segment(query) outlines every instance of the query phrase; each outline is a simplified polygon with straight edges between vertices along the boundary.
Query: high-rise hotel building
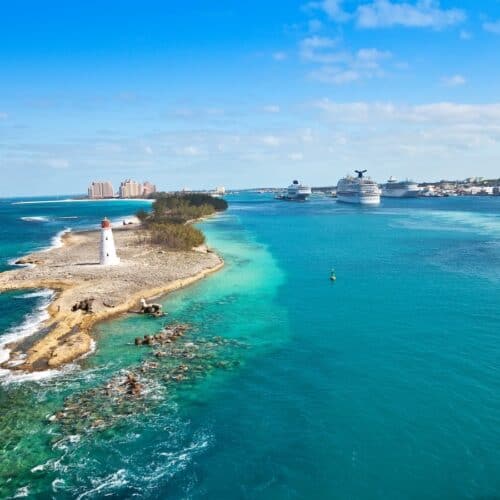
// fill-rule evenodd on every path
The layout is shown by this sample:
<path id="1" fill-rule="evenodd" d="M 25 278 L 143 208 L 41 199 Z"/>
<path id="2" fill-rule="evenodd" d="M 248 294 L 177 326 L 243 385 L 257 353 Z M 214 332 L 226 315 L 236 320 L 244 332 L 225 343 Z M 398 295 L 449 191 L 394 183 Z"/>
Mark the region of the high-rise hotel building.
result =
<path id="1" fill-rule="evenodd" d="M 111 182 L 107 181 L 95 181 L 90 184 L 88 191 L 88 197 L 91 199 L 97 199 L 114 198 L 114 190 Z"/>
<path id="2" fill-rule="evenodd" d="M 130 179 L 128 179 L 120 183 L 119 192 L 119 198 L 136 198 L 147 197 L 156 192 L 156 186 L 150 182 L 146 181 L 142 184 Z M 93 181 L 88 188 L 88 197 L 91 199 L 97 199 L 112 198 L 115 196 L 112 184 L 108 181 Z"/>
<path id="3" fill-rule="evenodd" d="M 142 184 L 130 179 L 127 179 L 121 183 L 119 191 L 119 196 L 122 198 L 133 198 L 146 197 L 156 192 L 156 186 L 150 182 L 146 181 Z"/>
<path id="4" fill-rule="evenodd" d="M 137 198 L 143 195 L 143 185 L 131 179 L 127 179 L 121 183 L 119 190 L 119 194 L 120 198 Z"/>
<path id="5" fill-rule="evenodd" d="M 147 181 L 146 180 L 143 184 L 143 196 L 146 197 L 156 192 L 157 190 L 155 185 Z"/>

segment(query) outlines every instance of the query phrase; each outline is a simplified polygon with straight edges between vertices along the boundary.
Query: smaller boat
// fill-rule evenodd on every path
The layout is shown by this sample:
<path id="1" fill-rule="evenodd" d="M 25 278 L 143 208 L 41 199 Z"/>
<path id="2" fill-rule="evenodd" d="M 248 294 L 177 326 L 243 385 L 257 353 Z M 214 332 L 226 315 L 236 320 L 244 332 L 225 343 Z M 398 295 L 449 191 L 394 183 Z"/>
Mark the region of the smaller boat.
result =
<path id="1" fill-rule="evenodd" d="M 286 189 L 278 199 L 286 200 L 291 201 L 304 201 L 308 200 L 312 192 L 310 187 L 301 184 L 295 179 L 292 184 Z"/>
<path id="2" fill-rule="evenodd" d="M 330 275 L 330 280 L 333 281 L 331 282 L 336 281 L 336 274 L 334 269 L 332 269 Z"/>

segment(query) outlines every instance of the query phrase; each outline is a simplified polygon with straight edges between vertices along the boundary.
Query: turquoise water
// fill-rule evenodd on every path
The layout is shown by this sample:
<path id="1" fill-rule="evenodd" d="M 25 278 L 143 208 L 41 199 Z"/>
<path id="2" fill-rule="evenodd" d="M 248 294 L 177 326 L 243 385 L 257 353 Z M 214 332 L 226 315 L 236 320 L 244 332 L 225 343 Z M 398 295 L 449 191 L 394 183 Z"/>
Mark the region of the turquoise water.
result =
<path id="1" fill-rule="evenodd" d="M 201 225 L 211 244 L 221 252 L 227 264 L 224 270 L 164 300 L 168 323 L 179 321 L 192 325 L 179 347 L 198 354 L 193 359 L 155 358 L 149 349 L 132 346 L 135 336 L 160 331 L 166 320 L 127 316 L 96 328 L 97 352 L 58 376 L 37 381 L 13 381 L 8 376 L 0 387 L 0 497 L 24 495 L 65 498 L 287 498 L 492 498 L 500 496 L 500 341 L 500 198 L 461 198 L 384 201 L 381 207 L 367 209 L 339 204 L 325 197 L 304 204 L 282 203 L 262 194 L 230 197 L 230 211 Z M 0 295 L 2 330 L 8 335 L 48 298 L 20 294 Z M 120 402 L 102 396 L 102 388 L 128 371 L 138 374 L 147 390 L 140 400 Z M 188 378 L 174 383 L 169 375 L 181 361 L 189 367 Z M 37 228 L 44 234 L 22 244 L 43 247 L 53 235 L 49 229 Z M 13 236 L 5 240 L 11 256 L 19 254 Z M 69 416 L 61 422 L 49 417 L 67 407 Z M 11 232 L 21 231 L 27 222 L 13 219 Z M 8 306 L 14 301 L 23 305 L 14 315 Z M 337 282 L 329 282 L 330 268 L 336 268 Z M 86 204 L 87 218 L 100 209 Z M 52 212 L 44 206 L 44 215 L 51 218 Z M 78 216 L 79 205 L 70 208 Z"/>

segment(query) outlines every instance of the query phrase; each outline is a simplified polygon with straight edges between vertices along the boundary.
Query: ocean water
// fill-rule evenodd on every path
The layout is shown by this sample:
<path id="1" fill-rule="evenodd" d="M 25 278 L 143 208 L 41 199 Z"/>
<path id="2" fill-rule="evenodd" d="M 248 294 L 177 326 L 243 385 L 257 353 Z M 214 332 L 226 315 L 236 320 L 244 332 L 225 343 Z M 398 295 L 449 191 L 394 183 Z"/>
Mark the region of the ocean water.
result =
<path id="1" fill-rule="evenodd" d="M 95 331 L 96 351 L 78 363 L 37 380 L 0 373 L 0 497 L 115 498 L 350 498 L 355 499 L 500 498 L 500 198 L 385 200 L 379 208 L 347 206 L 325 197 L 298 204 L 275 201 L 269 195 L 243 194 L 229 197 L 229 211 L 201 225 L 210 242 L 226 259 L 223 271 L 161 300 L 169 316 L 158 319 L 128 316 L 100 324 Z M 104 205 L 78 203 L 13 205 L 10 199 L 0 203 L 5 222 L 0 236 L 3 264 L 33 248 L 44 248 L 59 231 L 96 224 Z M 0 295 L 0 338 L 24 334 L 41 314 L 49 296 L 37 290 Z M 179 357 L 156 358 L 150 349 L 132 345 L 136 336 L 153 333 L 172 322 L 188 323 L 192 328 L 179 345 Z M 136 373 L 145 387 L 142 398 L 118 401 L 104 394 L 106 386 L 130 373 Z M 108 217 L 119 219 L 138 209 L 126 203 L 104 202 Z M 179 363 L 189 367 L 184 381 L 171 380 Z M 329 282 L 331 267 L 336 269 L 337 282 Z M 61 420 L 50 418 L 65 409 L 67 416 Z"/>

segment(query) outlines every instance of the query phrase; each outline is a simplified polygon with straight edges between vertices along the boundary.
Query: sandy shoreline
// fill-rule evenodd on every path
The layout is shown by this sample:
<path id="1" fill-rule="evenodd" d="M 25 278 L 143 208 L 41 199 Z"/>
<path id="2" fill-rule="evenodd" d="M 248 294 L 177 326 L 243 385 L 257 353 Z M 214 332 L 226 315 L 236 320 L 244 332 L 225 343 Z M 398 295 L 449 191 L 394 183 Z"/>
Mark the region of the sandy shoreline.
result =
<path id="1" fill-rule="evenodd" d="M 64 244 L 60 247 L 34 253 L 18 260 L 19 264 L 31 264 L 31 266 L 0 273 L 0 291 L 31 289 L 49 289 L 55 291 L 55 296 L 48 308 L 49 318 L 40 327 L 48 332 L 27 348 L 23 347 L 24 341 L 9 343 L 10 359 L 2 364 L 1 368 L 29 371 L 38 371 L 56 368 L 75 360 L 90 351 L 92 347 L 91 329 L 98 322 L 124 313 L 136 308 L 141 297 L 150 298 L 165 294 L 189 285 L 220 269 L 225 264 L 216 253 L 199 251 L 179 252 L 166 251 L 146 243 L 144 231 L 138 226 L 124 226 L 114 230 L 115 242 L 122 263 L 118 266 L 104 267 L 98 265 L 99 245 L 99 231 L 71 232 L 65 234 L 62 239 Z M 94 298 L 93 313 L 71 312 L 72 304 L 88 298 Z"/>

